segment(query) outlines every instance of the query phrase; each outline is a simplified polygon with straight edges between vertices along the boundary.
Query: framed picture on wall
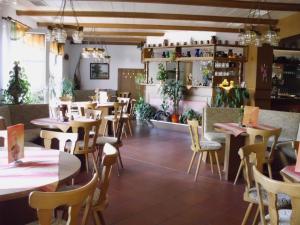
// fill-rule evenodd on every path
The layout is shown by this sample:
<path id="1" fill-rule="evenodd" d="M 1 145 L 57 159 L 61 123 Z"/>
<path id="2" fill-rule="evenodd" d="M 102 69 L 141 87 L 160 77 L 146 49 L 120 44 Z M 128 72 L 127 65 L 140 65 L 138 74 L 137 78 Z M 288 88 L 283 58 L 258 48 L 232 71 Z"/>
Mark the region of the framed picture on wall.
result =
<path id="1" fill-rule="evenodd" d="M 90 63 L 90 79 L 109 79 L 109 64 L 107 63 Z"/>

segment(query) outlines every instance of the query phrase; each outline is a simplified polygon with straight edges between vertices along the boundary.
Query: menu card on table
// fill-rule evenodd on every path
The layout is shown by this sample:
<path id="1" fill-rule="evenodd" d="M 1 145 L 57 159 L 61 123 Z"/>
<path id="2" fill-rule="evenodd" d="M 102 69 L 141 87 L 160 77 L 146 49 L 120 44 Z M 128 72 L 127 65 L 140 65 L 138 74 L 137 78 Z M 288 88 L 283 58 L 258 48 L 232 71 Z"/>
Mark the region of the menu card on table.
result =
<path id="1" fill-rule="evenodd" d="M 260 107 L 246 106 L 244 108 L 243 122 L 241 123 L 246 126 L 256 126 L 258 124 L 259 108 Z"/>
<path id="2" fill-rule="evenodd" d="M 8 163 L 15 162 L 22 158 L 24 158 L 24 124 L 19 124 L 15 125 L 7 127 L 7 133 L 8 151 Z"/>

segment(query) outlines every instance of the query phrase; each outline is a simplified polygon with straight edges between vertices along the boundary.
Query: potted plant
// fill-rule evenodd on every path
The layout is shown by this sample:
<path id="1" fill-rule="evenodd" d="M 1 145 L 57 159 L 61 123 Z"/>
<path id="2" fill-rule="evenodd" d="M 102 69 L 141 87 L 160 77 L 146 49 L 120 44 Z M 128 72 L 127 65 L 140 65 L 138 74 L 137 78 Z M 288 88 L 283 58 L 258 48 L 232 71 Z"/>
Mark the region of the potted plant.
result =
<path id="1" fill-rule="evenodd" d="M 166 98 L 164 98 L 162 103 L 161 106 L 161 110 L 158 110 L 155 115 L 154 118 L 156 120 L 160 120 L 168 122 L 170 121 L 170 116 L 171 116 L 169 112 L 168 113 L 169 105 Z"/>
<path id="2" fill-rule="evenodd" d="M 62 91 L 60 99 L 62 101 L 71 101 L 73 97 L 74 93 L 74 84 L 72 80 L 65 78 L 62 83 Z"/>
<path id="3" fill-rule="evenodd" d="M 5 101 L 6 103 L 17 104 L 29 103 L 31 101 L 30 94 L 30 84 L 25 73 L 24 68 L 21 68 L 18 61 L 15 61 L 14 64 L 13 70 L 9 72 L 10 78 L 9 82 L 8 83 L 8 88 L 4 91 Z"/>
<path id="4" fill-rule="evenodd" d="M 137 101 L 135 105 L 134 110 L 136 116 L 137 124 L 141 124 L 143 122 L 148 122 L 154 117 L 155 111 L 155 110 L 150 104 L 146 103 L 142 97 L 140 97 L 138 101 Z"/>
<path id="5" fill-rule="evenodd" d="M 180 123 L 186 124 L 187 122 L 187 120 L 197 120 L 199 123 L 200 125 L 202 122 L 202 118 L 200 114 L 201 113 L 199 113 L 192 109 L 187 109 L 180 117 L 179 122 L 180 120 Z"/>
<path id="6" fill-rule="evenodd" d="M 159 65 L 159 68 L 156 79 L 162 84 L 167 80 L 167 72 L 163 64 L 161 62 Z"/>
<path id="7" fill-rule="evenodd" d="M 212 70 L 210 64 L 209 64 L 202 70 L 203 76 L 202 75 L 203 82 L 203 86 L 209 86 L 209 82 L 211 78 Z"/>
<path id="8" fill-rule="evenodd" d="M 172 100 L 173 106 L 173 113 L 171 117 L 171 121 L 175 123 L 178 123 L 179 121 L 179 112 L 178 114 L 179 107 L 179 103 L 183 96 L 185 89 L 181 81 L 171 80 L 170 80 L 163 84 L 163 85 L 161 89 L 161 95 L 170 99 L 171 102 Z"/>

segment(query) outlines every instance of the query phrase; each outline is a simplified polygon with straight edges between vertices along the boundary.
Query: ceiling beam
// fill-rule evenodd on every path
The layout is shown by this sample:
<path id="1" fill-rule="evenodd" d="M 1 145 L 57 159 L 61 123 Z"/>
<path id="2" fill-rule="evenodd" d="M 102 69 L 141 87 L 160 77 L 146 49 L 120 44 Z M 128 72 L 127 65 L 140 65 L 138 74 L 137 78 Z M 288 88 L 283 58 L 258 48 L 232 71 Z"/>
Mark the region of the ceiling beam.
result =
<path id="1" fill-rule="evenodd" d="M 296 3 L 287 3 L 271 2 L 253 1 L 245 0 L 247 1 L 229 0 L 102 0 L 100 1 L 114 2 L 120 2 L 143 3 L 150 3 L 167 4 L 188 5 L 203 6 L 227 8 L 253 9 L 257 9 L 279 11 L 300 11 L 300 4 Z M 77 1 L 98 1 L 100 0 L 74 0 Z"/>
<path id="2" fill-rule="evenodd" d="M 161 33 L 155 32 L 116 32 L 97 31 L 93 32 L 84 32 L 84 35 L 87 36 L 120 36 L 135 36 L 133 37 L 139 36 L 143 37 L 152 36 L 164 36 L 164 33 L 160 32 Z"/>
<path id="3" fill-rule="evenodd" d="M 274 25 L 279 21 L 272 19 L 263 19 L 257 18 L 237 17 L 221 16 L 201 15 L 176 14 L 156 13 L 152 13 L 130 12 L 123 12 L 101 11 L 76 11 L 76 17 L 95 17 L 118 18 L 124 18 L 147 19 L 179 20 L 188 21 L 206 21 L 219 22 L 236 23 L 259 24 L 270 24 Z M 16 13 L 19 16 L 55 16 L 59 15 L 59 11 L 52 11 L 30 10 L 17 10 Z M 63 16 L 74 17 L 74 12 L 70 11 L 65 11 Z"/>
<path id="4" fill-rule="evenodd" d="M 171 30 L 192 31 L 202 31 L 219 32 L 238 33 L 239 29 L 230 28 L 218 27 L 193 26 L 188 26 L 166 25 L 144 24 L 127 24 L 107 23 L 81 23 L 78 25 L 87 28 L 105 28 L 126 29 L 132 29 L 153 30 Z M 37 25 L 41 27 L 47 27 L 53 25 L 52 23 L 44 22 L 38 22 Z M 75 24 L 67 24 L 63 26 L 66 27 L 73 27 L 77 25 Z"/>

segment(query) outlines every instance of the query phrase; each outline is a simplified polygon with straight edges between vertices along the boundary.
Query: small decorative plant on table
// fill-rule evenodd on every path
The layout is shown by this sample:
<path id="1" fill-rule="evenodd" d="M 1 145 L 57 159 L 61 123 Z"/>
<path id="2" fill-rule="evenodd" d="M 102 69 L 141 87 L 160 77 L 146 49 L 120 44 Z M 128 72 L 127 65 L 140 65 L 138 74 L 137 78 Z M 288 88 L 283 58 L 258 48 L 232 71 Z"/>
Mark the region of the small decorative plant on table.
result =
<path id="1" fill-rule="evenodd" d="M 163 97 L 167 97 L 173 104 L 173 113 L 171 117 L 172 122 L 177 123 L 179 122 L 179 114 L 178 109 L 179 111 L 179 104 L 183 97 L 185 89 L 181 81 L 171 80 L 169 80 L 163 84 L 161 90 L 161 94 Z"/>
<path id="2" fill-rule="evenodd" d="M 158 67 L 159 67 L 159 68 L 156 79 L 162 84 L 166 81 L 168 77 L 167 76 L 167 72 L 163 64 L 161 62 Z"/>
<path id="3" fill-rule="evenodd" d="M 31 103 L 30 88 L 30 84 L 27 79 L 27 77 L 25 73 L 24 68 L 21 68 L 18 61 L 15 61 L 14 64 L 13 70 L 9 72 L 10 78 L 9 82 L 8 83 L 8 88 L 4 91 L 5 101 L 6 103 L 15 104 Z"/>

